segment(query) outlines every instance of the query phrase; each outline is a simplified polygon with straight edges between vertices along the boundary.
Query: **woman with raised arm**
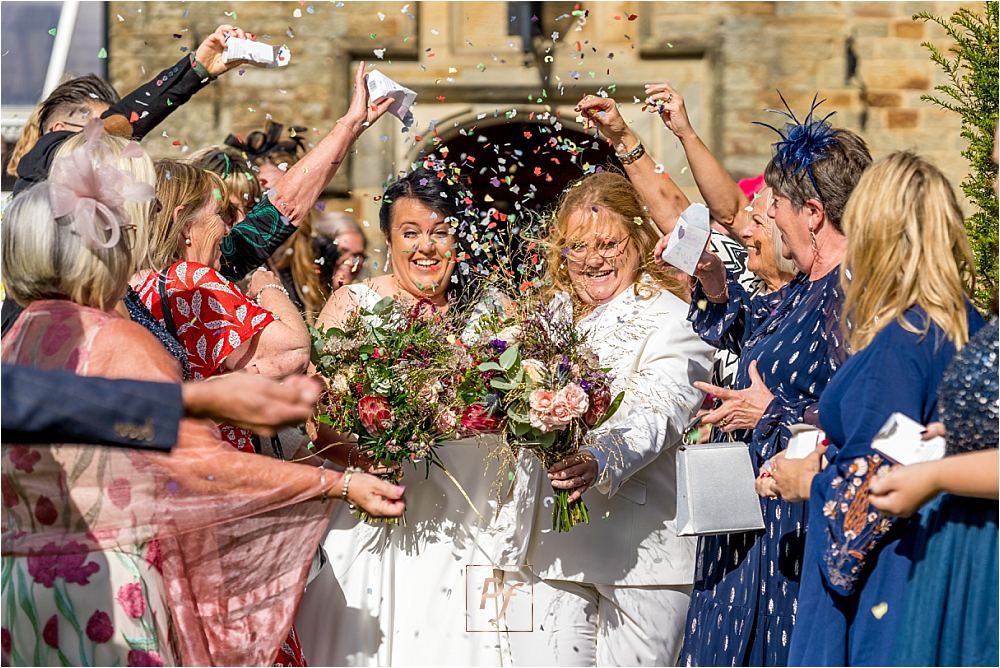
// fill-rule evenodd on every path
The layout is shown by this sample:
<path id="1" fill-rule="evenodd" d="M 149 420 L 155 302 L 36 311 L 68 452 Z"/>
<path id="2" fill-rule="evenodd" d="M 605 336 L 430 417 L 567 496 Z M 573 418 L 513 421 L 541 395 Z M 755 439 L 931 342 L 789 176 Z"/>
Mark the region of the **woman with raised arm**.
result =
<path id="1" fill-rule="evenodd" d="M 534 627 L 530 633 L 507 632 L 513 665 L 605 666 L 626 665 L 676 665 L 693 578 L 696 540 L 676 535 L 676 453 L 685 427 L 704 397 L 692 384 L 709 378 L 713 349 L 699 339 L 685 318 L 687 290 L 672 271 L 651 262 L 657 236 L 634 186 L 620 174 L 596 173 L 572 183 L 563 194 L 544 243 L 552 303 L 571 305 L 568 314 L 614 378 L 612 392 L 625 392 L 622 404 L 608 422 L 593 431 L 593 446 L 546 469 L 525 451 L 517 462 L 517 476 L 496 522 L 503 541 L 496 565 L 524 567 L 505 576 L 504 586 L 533 592 Z M 593 520 L 566 533 L 550 531 L 552 488 L 570 491 L 570 502 L 583 496 Z"/>
<path id="2" fill-rule="evenodd" d="M 773 220 L 767 216 L 770 188 L 750 204 L 737 184 L 706 149 L 689 156 L 690 166 L 714 221 L 709 248 L 750 294 L 754 296 L 779 289 L 794 275 L 794 266 L 775 252 L 781 245 L 771 240 L 779 238 L 773 228 Z M 629 178 L 643 199 L 645 207 L 661 232 L 669 236 L 689 201 L 669 175 L 657 173 L 655 162 L 620 114 L 615 99 L 586 95 L 577 106 L 588 122 L 598 128 L 601 133 L 615 148 Z M 735 379 L 738 363 L 738 353 L 720 349 L 716 354 L 712 380 L 713 385 L 728 387 Z M 670 127 L 690 127 L 681 101 L 680 112 L 669 122 L 669 112 L 663 111 L 664 122 Z M 730 230 L 741 244 L 718 230 Z"/>
<path id="3" fill-rule="evenodd" d="M 741 353 L 733 390 L 699 383 L 700 388 L 716 395 L 722 403 L 703 418 L 717 427 L 715 438 L 729 434 L 748 445 L 755 472 L 788 442 L 787 426 L 804 421 L 817 423 L 817 403 L 826 385 L 847 355 L 839 325 L 842 295 L 838 270 L 847 243 L 840 224 L 848 196 L 872 159 L 860 137 L 815 117 L 815 106 L 801 123 L 792 114 L 765 172 L 766 183 L 775 191 L 770 212 L 800 273 L 781 290 L 762 297 L 751 297 L 711 252 L 704 252 L 696 270 L 694 293 L 688 317 L 705 342 Z M 760 499 L 765 531 L 701 537 L 694 590 L 680 662 L 691 665 L 785 665 L 796 616 L 798 585 L 807 518 L 805 504 L 787 502 L 779 498 Z M 658 258 L 667 241 L 663 238 L 655 251 Z"/>

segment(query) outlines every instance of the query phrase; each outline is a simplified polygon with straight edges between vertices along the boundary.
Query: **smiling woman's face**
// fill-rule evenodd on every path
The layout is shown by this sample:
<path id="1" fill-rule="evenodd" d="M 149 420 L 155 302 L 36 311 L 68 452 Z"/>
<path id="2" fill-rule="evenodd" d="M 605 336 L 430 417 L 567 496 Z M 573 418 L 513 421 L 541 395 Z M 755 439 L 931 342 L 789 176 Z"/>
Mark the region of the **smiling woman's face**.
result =
<path id="1" fill-rule="evenodd" d="M 631 239 L 627 228 L 620 216 L 610 215 L 605 210 L 601 216 L 594 208 L 574 211 L 567 221 L 567 246 L 563 252 L 568 274 L 578 298 L 584 303 L 595 306 L 609 302 L 638 280 L 641 259 L 636 245 Z"/>
<path id="2" fill-rule="evenodd" d="M 766 215 L 770 207 L 771 193 L 771 188 L 764 188 L 758 194 L 751 205 L 743 212 L 743 227 L 737 231 L 747 251 L 747 267 L 751 272 L 758 273 L 776 271 L 776 259 L 774 255 L 774 221 Z"/>
<path id="3" fill-rule="evenodd" d="M 389 245 L 393 274 L 401 288 L 415 297 L 442 301 L 455 267 L 455 238 L 450 232 L 452 222 L 446 221 L 443 214 L 428 207 L 415 198 L 404 197 L 394 201 L 391 211 Z"/>

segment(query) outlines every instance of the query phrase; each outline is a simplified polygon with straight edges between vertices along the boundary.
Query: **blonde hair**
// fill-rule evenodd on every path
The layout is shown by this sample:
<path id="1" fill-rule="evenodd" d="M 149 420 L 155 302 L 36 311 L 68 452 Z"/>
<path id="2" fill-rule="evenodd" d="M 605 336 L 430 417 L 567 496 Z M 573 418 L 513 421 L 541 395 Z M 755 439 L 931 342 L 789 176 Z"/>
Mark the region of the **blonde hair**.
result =
<path id="1" fill-rule="evenodd" d="M 107 311 L 124 298 L 134 265 L 129 235 L 123 233 L 118 242 L 109 248 L 89 247 L 72 226 L 72 214 L 56 220 L 51 210 L 48 181 L 36 184 L 13 200 L 4 213 L 0 234 L 2 241 L 2 277 L 7 294 L 22 306 L 41 299 L 67 299 L 79 304 Z M 99 221 L 105 217 L 98 208 L 93 214 Z M 126 216 L 120 209 L 117 214 L 121 223 Z"/>
<path id="2" fill-rule="evenodd" d="M 155 187 L 156 177 L 153 161 L 144 151 L 136 157 L 122 158 L 121 154 L 130 144 L 131 140 L 101 132 L 96 140 L 98 160 L 128 172 L 138 181 Z M 144 248 L 155 201 L 143 202 L 126 201 L 121 208 L 124 218 L 124 236 L 128 237 L 133 259 L 138 262 L 140 249 Z M 60 144 L 53 161 L 67 157 L 87 142 L 83 132 L 69 137 Z"/>
<path id="3" fill-rule="evenodd" d="M 317 262 L 317 256 L 313 243 L 316 234 L 313 229 L 313 215 L 311 211 L 301 222 L 297 232 L 279 247 L 272 256 L 274 269 L 290 271 L 295 291 L 303 305 L 307 322 L 311 322 L 321 311 L 330 295 L 332 286 L 323 284 Z"/>
<path id="4" fill-rule="evenodd" d="M 854 354 L 868 345 L 881 330 L 894 320 L 907 331 L 925 335 L 933 321 L 959 349 L 969 340 L 965 299 L 974 285 L 974 261 L 964 227 L 964 219 L 953 189 L 943 174 L 923 158 L 908 152 L 897 152 L 879 161 L 863 174 L 848 203 L 843 218 L 847 247 L 841 270 L 841 283 L 845 291 L 843 313 L 848 343 Z M 921 328 L 907 320 L 904 314 L 913 305 L 921 306 L 928 315 Z"/>
<path id="5" fill-rule="evenodd" d="M 185 226 L 195 218 L 200 211 L 214 199 L 221 201 L 225 186 L 217 175 L 187 163 L 162 158 L 155 163 L 157 195 L 160 201 L 160 209 L 152 220 L 149 231 L 141 245 L 137 244 L 139 269 L 157 271 L 165 268 L 184 258 L 182 238 Z M 174 212 L 179 206 L 181 210 L 175 217 Z"/>
<path id="6" fill-rule="evenodd" d="M 604 220 L 610 219 L 621 225 L 638 250 L 640 263 L 633 287 L 637 295 L 639 290 L 639 278 L 647 273 L 659 286 L 686 301 L 690 301 L 690 291 L 677 277 L 673 270 L 655 265 L 652 258 L 654 249 L 659 237 L 651 221 L 647 220 L 647 213 L 638 193 L 626 177 L 618 173 L 600 172 L 583 177 L 569 186 L 560 199 L 546 238 L 543 242 L 550 281 L 548 290 L 551 295 L 561 292 L 571 295 L 574 300 L 578 299 L 570 278 L 563 251 L 592 230 L 570 229 L 569 220 L 575 212 L 592 209 Z"/>

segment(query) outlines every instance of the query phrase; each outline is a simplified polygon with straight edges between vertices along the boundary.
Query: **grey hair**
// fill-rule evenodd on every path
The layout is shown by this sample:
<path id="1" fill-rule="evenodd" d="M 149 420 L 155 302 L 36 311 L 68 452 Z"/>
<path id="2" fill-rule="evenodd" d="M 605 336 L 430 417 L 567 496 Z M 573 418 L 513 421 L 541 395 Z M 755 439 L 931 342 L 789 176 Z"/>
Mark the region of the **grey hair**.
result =
<path id="1" fill-rule="evenodd" d="M 366 248 L 368 243 L 367 238 L 357 220 L 352 216 L 343 212 L 330 212 L 315 220 L 313 226 L 313 234 L 332 238 L 336 238 L 343 234 L 350 233 L 356 233 L 360 235 L 365 244 Z"/>
<path id="2" fill-rule="evenodd" d="M 21 305 L 44 299 L 66 299 L 85 306 L 107 310 L 124 297 L 133 271 L 133 259 L 129 235 L 123 234 L 117 244 L 109 248 L 90 248 L 73 228 L 71 214 L 55 220 L 50 206 L 48 182 L 43 181 L 33 186 L 14 199 L 4 212 L 0 233 L 2 244 L 2 278 L 8 295 Z M 103 215 L 98 210 L 94 216 Z"/>
<path id="3" fill-rule="evenodd" d="M 775 158 L 771 159 L 765 170 L 765 182 L 777 194 L 788 198 L 796 211 L 800 210 L 809 199 L 818 199 L 823 205 L 825 215 L 837 230 L 841 231 L 841 219 L 851 193 L 864 172 L 873 162 L 865 141 L 851 130 L 836 129 L 836 140 L 826 150 L 825 155 L 812 163 L 808 170 L 797 170 L 791 166 L 781 166 Z M 815 189 L 811 174 L 820 192 Z"/>

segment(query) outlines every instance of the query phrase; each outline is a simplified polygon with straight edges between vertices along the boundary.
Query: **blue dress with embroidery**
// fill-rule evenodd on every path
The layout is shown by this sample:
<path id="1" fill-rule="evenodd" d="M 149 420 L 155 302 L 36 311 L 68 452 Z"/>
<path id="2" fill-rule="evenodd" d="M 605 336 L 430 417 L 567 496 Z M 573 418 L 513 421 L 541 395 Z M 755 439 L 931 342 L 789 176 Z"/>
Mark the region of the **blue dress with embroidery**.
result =
<path id="1" fill-rule="evenodd" d="M 699 284 L 695 287 L 689 318 L 698 334 L 709 344 L 741 353 L 734 389 L 750 387 L 749 364 L 756 360 L 759 373 L 775 398 L 754 430 L 734 431 L 735 439 L 747 442 L 755 472 L 772 456 L 787 446 L 789 425 L 807 421 L 815 423 L 818 398 L 846 356 L 840 325 L 841 292 L 838 269 L 813 282 L 803 273 L 775 293 L 753 298 L 729 275 L 729 302 L 721 305 L 708 302 Z M 680 665 L 725 666 L 747 665 L 784 666 L 795 618 L 806 518 L 805 504 L 760 498 L 765 530 L 703 537 L 699 542 L 695 582 L 680 659 Z"/>
<path id="2" fill-rule="evenodd" d="M 926 334 L 910 332 L 894 321 L 879 332 L 868 346 L 847 360 L 825 392 L 820 403 L 821 424 L 829 441 L 828 466 L 813 478 L 809 504 L 809 525 L 799 593 L 799 625 L 792 637 L 789 665 L 888 665 L 892 659 L 892 647 L 912 559 L 919 519 L 895 518 L 881 514 L 868 501 L 868 487 L 878 473 L 892 465 L 871 448 L 871 441 L 892 413 L 899 412 L 923 424 L 937 420 L 937 386 L 956 349 L 937 325 L 931 323 Z M 918 307 L 911 307 L 904 316 L 918 331 L 926 328 L 926 314 Z M 971 306 L 967 306 L 970 334 L 974 334 L 984 322 Z M 898 629 L 902 633 L 920 633 L 919 629 Z"/>

